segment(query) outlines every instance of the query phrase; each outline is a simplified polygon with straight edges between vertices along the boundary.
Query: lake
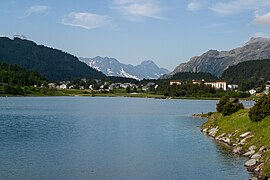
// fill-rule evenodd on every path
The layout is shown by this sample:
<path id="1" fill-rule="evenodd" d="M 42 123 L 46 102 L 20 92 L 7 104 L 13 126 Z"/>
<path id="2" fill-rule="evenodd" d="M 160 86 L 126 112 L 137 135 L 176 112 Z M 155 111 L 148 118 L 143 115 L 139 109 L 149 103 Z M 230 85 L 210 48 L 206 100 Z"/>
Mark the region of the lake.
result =
<path id="1" fill-rule="evenodd" d="M 192 113 L 198 113 L 214 111 L 217 101 L 199 100 L 165 100 L 130 98 L 74 97 L 1 97 L 0 102 L 0 179 L 20 179 L 24 180 L 35 179 L 49 180 L 60 179 L 68 180 L 79 179 L 106 179 L 113 180 L 130 179 L 151 180 L 176 179 L 183 180 L 187 179 L 230 180 L 248 179 L 249 175 L 243 165 L 246 160 L 230 153 L 222 146 L 200 132 L 200 127 L 205 119 L 192 117 Z"/>

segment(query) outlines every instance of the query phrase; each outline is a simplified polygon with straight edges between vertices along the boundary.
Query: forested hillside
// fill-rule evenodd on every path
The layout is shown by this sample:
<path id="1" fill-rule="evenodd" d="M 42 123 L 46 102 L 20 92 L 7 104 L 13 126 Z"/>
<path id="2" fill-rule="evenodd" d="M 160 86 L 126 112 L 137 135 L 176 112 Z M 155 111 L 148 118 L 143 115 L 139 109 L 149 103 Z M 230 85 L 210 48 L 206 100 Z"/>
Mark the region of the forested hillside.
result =
<path id="1" fill-rule="evenodd" d="M 196 80 L 200 80 L 204 79 L 206 81 L 214 81 L 219 79 L 215 76 L 209 73 L 200 72 L 196 73 L 190 72 L 180 72 L 175 74 L 169 79 L 174 80 L 189 81 Z"/>
<path id="2" fill-rule="evenodd" d="M 4 37 L 0 37 L 0 62 L 5 62 L 11 64 L 16 64 L 22 67 L 30 70 L 34 70 L 38 72 L 49 80 L 53 81 L 68 80 L 72 80 L 76 78 L 101 78 L 106 76 L 83 63 L 79 61 L 77 57 L 56 49 L 46 47 L 27 40 L 23 40 L 19 38 L 14 38 L 14 40 Z"/>
<path id="3" fill-rule="evenodd" d="M 265 59 L 267 60 L 258 60 L 248 61 L 240 63 L 237 65 L 229 67 L 222 75 L 222 79 L 225 79 L 229 83 L 233 84 L 237 84 L 240 86 L 240 90 L 247 90 L 251 89 L 255 87 L 263 86 L 265 82 L 270 80 L 270 59 Z"/>
<path id="4" fill-rule="evenodd" d="M 41 77 L 39 73 L 34 71 L 28 71 L 22 68 L 17 65 L 12 65 L 4 63 L 0 63 L 0 83 L 4 83 L 10 85 L 27 86 L 40 85 L 46 81 L 45 78 Z"/>

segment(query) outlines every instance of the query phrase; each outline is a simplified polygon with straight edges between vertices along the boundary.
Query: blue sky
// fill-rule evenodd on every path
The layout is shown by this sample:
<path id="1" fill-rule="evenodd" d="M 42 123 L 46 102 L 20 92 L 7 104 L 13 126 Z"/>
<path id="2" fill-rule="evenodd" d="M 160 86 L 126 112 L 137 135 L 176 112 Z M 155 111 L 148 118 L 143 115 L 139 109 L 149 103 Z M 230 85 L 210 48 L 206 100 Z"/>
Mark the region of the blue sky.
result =
<path id="1" fill-rule="evenodd" d="M 152 59 L 160 66 L 171 70 L 179 64 L 187 61 L 193 56 L 200 55 L 209 49 L 228 50 L 242 45 L 252 37 L 256 36 L 263 37 L 268 37 L 270 34 L 270 0 L 75 0 L 1 0 L 0 5 L 0 35 L 12 37 L 16 34 L 23 34 L 29 39 L 41 44 L 51 47 L 57 48 L 75 55 L 83 57 L 106 56 L 116 58 L 123 63 L 138 64 L 143 60 Z"/>

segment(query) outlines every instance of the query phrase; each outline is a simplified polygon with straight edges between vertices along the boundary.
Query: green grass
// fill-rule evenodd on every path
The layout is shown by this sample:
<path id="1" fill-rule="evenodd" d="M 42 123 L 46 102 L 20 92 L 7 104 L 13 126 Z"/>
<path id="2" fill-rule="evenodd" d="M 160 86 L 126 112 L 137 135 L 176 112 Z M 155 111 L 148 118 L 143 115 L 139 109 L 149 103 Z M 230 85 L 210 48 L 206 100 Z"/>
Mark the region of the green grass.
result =
<path id="1" fill-rule="evenodd" d="M 219 126 L 219 130 L 217 136 L 220 134 L 224 133 L 228 134 L 234 132 L 238 130 L 236 134 L 232 137 L 232 141 L 235 141 L 237 137 L 241 134 L 246 132 L 250 132 L 255 136 L 249 140 L 243 147 L 244 149 L 248 149 L 251 145 L 255 145 L 257 147 L 257 151 L 260 147 L 264 146 L 268 149 L 270 149 L 270 116 L 266 117 L 266 118 L 259 122 L 253 122 L 249 119 L 248 115 L 248 111 L 246 108 L 245 110 L 241 110 L 229 116 L 225 117 L 224 117 L 219 113 L 215 113 L 210 116 L 208 121 L 207 122 L 203 124 L 202 128 L 213 127 Z M 269 174 L 270 174 L 270 152 L 267 152 L 263 157 L 265 164 L 264 168 L 262 172 L 264 175 Z"/>

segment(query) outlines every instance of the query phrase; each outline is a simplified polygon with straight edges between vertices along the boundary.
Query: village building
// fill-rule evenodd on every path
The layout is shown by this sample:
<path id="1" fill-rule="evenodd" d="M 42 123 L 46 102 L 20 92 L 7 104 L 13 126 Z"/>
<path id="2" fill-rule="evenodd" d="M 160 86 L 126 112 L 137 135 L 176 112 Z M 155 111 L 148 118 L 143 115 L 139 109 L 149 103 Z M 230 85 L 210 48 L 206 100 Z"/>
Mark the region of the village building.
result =
<path id="1" fill-rule="evenodd" d="M 249 91 L 249 92 L 251 95 L 255 95 L 256 94 L 256 90 L 252 89 L 250 90 Z"/>
<path id="2" fill-rule="evenodd" d="M 223 89 L 225 92 L 227 89 L 227 83 L 224 81 L 218 81 L 214 82 L 204 82 L 205 85 L 209 85 L 216 89 Z"/>
<path id="3" fill-rule="evenodd" d="M 66 84 L 62 84 L 58 87 L 61 89 L 67 89 L 67 85 Z"/>
<path id="4" fill-rule="evenodd" d="M 223 81 L 207 82 L 204 81 L 204 79 L 200 80 L 193 80 L 192 83 L 195 84 L 202 84 L 209 85 L 214 88 L 217 89 L 223 89 L 225 92 L 227 89 L 227 82 Z"/>
<path id="5" fill-rule="evenodd" d="M 233 89 L 238 89 L 238 85 L 234 84 L 229 84 L 228 87 L 228 89 L 235 90 Z"/>
<path id="6" fill-rule="evenodd" d="M 182 83 L 182 81 L 176 80 L 171 80 L 170 83 L 170 85 L 181 85 Z"/>

